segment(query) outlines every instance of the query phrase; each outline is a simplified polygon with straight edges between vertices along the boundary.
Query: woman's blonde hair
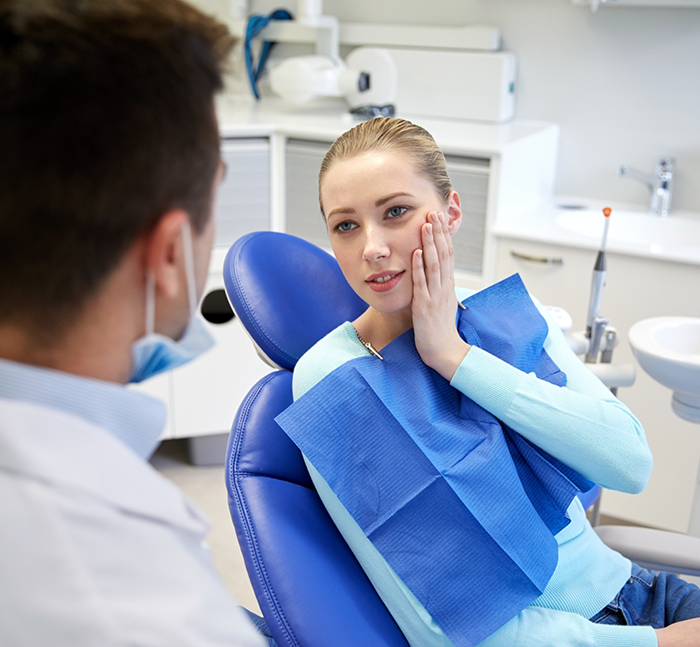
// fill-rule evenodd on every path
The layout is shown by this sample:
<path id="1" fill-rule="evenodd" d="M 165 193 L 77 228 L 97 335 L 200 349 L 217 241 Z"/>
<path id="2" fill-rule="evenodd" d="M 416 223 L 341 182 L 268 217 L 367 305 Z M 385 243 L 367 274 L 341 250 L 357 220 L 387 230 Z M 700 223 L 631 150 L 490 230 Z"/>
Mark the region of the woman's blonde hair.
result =
<path id="1" fill-rule="evenodd" d="M 326 173 L 337 163 L 366 152 L 384 152 L 397 151 L 406 153 L 414 159 L 419 173 L 432 182 L 439 197 L 447 204 L 452 187 L 447 171 L 445 157 L 428 131 L 406 120 L 393 118 L 374 118 L 356 126 L 336 139 L 324 158 L 319 172 L 319 201 L 323 213 L 323 205 L 320 195 L 320 188 Z"/>

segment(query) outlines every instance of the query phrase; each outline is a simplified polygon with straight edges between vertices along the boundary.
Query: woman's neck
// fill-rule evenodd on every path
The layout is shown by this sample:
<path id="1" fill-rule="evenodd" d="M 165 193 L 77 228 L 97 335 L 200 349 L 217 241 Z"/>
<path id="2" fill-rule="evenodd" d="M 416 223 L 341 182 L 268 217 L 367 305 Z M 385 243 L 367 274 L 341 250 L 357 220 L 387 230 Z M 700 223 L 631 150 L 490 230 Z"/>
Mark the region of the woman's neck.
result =
<path id="1" fill-rule="evenodd" d="M 404 310 L 388 313 L 382 313 L 370 307 L 359 317 L 352 323 L 363 340 L 372 344 L 375 349 L 379 351 L 406 331 L 412 328 L 412 313 L 410 306 Z"/>

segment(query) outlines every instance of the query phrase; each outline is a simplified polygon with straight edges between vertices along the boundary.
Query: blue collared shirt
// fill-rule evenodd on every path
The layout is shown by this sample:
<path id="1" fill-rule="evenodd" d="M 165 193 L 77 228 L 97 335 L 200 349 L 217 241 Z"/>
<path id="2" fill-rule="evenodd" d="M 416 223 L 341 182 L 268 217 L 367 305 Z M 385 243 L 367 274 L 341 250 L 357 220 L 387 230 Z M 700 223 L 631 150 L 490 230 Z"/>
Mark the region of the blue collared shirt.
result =
<path id="1" fill-rule="evenodd" d="M 0 397 L 39 404 L 75 415 L 106 430 L 125 444 L 140 457 L 147 461 L 157 446 L 166 420 L 166 407 L 163 403 L 149 396 L 129 390 L 123 385 L 79 376 L 51 369 L 4 360 L 0 360 Z"/>

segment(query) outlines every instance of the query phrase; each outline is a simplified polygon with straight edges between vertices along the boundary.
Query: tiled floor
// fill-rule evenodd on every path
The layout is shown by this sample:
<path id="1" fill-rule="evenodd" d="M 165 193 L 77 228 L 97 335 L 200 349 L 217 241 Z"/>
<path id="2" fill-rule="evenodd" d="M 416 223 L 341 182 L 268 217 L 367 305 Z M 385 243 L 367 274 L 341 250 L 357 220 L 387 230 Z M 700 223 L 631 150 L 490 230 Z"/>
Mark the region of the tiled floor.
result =
<path id="1" fill-rule="evenodd" d="M 150 462 L 165 476 L 171 480 L 187 494 L 204 512 L 212 524 L 209 541 L 212 551 L 212 559 L 227 587 L 239 604 L 259 614 L 259 608 L 248 578 L 229 513 L 225 486 L 223 465 L 214 467 L 195 467 L 188 462 L 185 440 L 170 440 L 162 443 Z"/>

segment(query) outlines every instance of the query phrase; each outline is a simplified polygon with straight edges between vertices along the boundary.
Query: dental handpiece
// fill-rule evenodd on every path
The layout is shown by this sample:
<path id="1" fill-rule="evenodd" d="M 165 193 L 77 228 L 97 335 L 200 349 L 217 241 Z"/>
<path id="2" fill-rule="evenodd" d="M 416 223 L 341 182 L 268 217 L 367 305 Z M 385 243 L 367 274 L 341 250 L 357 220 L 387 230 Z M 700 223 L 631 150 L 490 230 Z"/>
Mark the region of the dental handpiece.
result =
<path id="1" fill-rule="evenodd" d="M 606 248 L 609 225 L 609 218 L 611 213 L 611 209 L 607 207 L 602 210 L 605 218 L 603 237 L 600 250 L 599 250 L 594 267 L 588 313 L 586 333 L 586 337 L 590 338 L 595 320 L 600 314 L 602 303 L 603 289 L 605 284 L 606 274 Z"/>
<path id="2" fill-rule="evenodd" d="M 612 210 L 607 207 L 602 210 L 605 218 L 603 237 L 600 250 L 597 255 L 596 261 L 594 266 L 587 320 L 586 337 L 592 340 L 591 347 L 587 361 L 591 361 L 591 357 L 592 353 L 597 353 L 600 335 L 595 335 L 596 322 L 600 317 L 600 313 L 602 304 L 603 290 L 606 278 L 606 249 L 610 215 Z M 594 341 L 595 336 L 599 338 Z"/>

